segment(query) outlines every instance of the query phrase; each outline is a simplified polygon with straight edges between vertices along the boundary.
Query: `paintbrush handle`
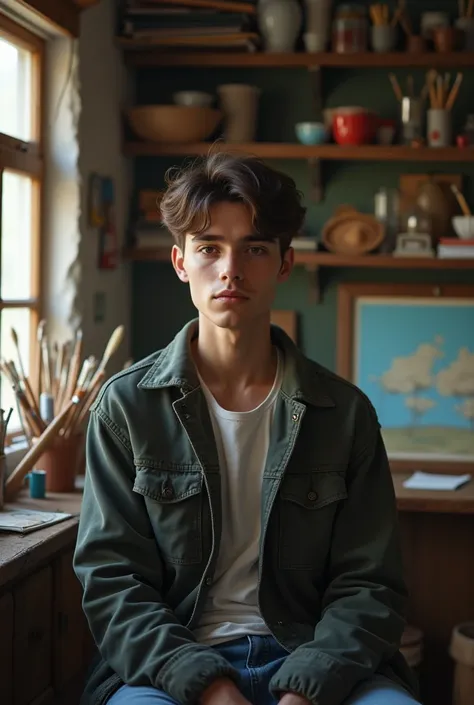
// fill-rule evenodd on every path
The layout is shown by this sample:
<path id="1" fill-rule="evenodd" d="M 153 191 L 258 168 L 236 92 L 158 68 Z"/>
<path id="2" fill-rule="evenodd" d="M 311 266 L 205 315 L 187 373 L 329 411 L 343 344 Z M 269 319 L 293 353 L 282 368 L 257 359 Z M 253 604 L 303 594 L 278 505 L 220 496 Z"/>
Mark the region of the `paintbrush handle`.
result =
<path id="1" fill-rule="evenodd" d="M 7 502 L 12 501 L 21 489 L 25 477 L 33 468 L 36 462 L 51 444 L 58 434 L 62 427 L 70 411 L 80 400 L 76 397 L 70 401 L 68 405 L 64 409 L 45 430 L 16 467 L 7 480 L 5 488 L 5 498 Z"/>
<path id="2" fill-rule="evenodd" d="M 66 387 L 63 399 L 63 404 L 67 404 L 75 391 L 81 365 L 82 349 L 82 334 L 76 340 L 73 353 L 71 358 Z"/>
<path id="3" fill-rule="evenodd" d="M 27 377 L 22 377 L 21 380 L 25 387 L 25 392 L 28 400 L 33 410 L 38 417 L 41 416 L 37 402 L 29 381 Z"/>
<path id="4" fill-rule="evenodd" d="M 78 415 L 70 431 L 71 435 L 79 428 L 87 416 L 92 405 L 99 393 L 105 378 L 105 372 L 102 372 L 98 377 L 94 386 L 90 388 L 90 389 L 81 407 L 78 411 Z"/>
<path id="5" fill-rule="evenodd" d="M 460 191 L 455 184 L 451 184 L 451 190 L 455 196 L 462 211 L 464 216 L 471 216 L 471 211 L 464 196 Z"/>
<path id="6" fill-rule="evenodd" d="M 20 404 L 27 418 L 29 424 L 35 436 L 40 436 L 45 429 L 45 425 L 39 416 L 34 411 L 31 407 L 26 396 L 25 392 L 14 385 L 13 388 Z"/>

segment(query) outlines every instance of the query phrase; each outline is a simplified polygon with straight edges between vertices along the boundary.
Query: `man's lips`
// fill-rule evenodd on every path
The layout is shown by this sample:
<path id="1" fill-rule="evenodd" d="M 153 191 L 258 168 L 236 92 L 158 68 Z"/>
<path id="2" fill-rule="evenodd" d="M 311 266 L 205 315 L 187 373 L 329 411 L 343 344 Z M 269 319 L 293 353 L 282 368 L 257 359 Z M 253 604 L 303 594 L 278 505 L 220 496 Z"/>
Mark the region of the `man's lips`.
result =
<path id="1" fill-rule="evenodd" d="M 242 299 L 246 299 L 250 298 L 246 295 L 238 291 L 230 290 L 225 290 L 216 294 L 214 298 L 225 298 L 236 299 L 234 298 Z"/>

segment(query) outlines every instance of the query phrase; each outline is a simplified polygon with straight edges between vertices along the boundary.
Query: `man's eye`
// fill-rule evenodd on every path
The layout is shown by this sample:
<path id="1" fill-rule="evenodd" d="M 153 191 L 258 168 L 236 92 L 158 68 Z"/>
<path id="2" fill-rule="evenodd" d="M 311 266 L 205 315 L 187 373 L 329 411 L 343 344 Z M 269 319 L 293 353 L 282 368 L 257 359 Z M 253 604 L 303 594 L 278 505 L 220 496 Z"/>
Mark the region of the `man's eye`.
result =
<path id="1" fill-rule="evenodd" d="M 266 251 L 265 248 L 258 246 L 254 246 L 249 248 L 250 253 L 254 255 L 260 255 L 265 254 Z"/>
<path id="2" fill-rule="evenodd" d="M 204 246 L 198 251 L 204 254 L 214 254 L 216 250 L 216 248 L 212 246 Z"/>

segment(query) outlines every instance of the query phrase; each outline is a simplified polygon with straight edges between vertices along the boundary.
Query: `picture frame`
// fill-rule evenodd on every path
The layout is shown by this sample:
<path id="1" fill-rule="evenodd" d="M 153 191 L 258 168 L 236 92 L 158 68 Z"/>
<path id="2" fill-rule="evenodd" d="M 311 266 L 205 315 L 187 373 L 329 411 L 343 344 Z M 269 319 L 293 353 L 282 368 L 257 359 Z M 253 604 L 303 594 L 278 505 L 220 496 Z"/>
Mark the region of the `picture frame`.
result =
<path id="1" fill-rule="evenodd" d="M 454 474 L 474 471 L 474 285 L 454 285 L 369 283 L 349 283 L 338 286 L 336 372 L 357 386 L 367 395 L 376 410 L 392 470 L 402 472 L 421 470 Z"/>

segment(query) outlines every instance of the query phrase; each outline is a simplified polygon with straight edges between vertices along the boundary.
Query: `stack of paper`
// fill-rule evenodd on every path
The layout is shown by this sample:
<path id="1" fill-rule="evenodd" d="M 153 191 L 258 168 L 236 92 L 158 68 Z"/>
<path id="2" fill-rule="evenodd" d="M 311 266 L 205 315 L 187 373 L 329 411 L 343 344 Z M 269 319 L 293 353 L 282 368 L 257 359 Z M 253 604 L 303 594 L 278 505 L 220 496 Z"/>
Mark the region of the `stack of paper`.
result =
<path id="1" fill-rule="evenodd" d="M 458 475 L 444 475 L 417 471 L 409 478 L 403 482 L 403 487 L 410 489 L 433 490 L 455 490 L 468 482 L 472 479 L 470 474 Z"/>

